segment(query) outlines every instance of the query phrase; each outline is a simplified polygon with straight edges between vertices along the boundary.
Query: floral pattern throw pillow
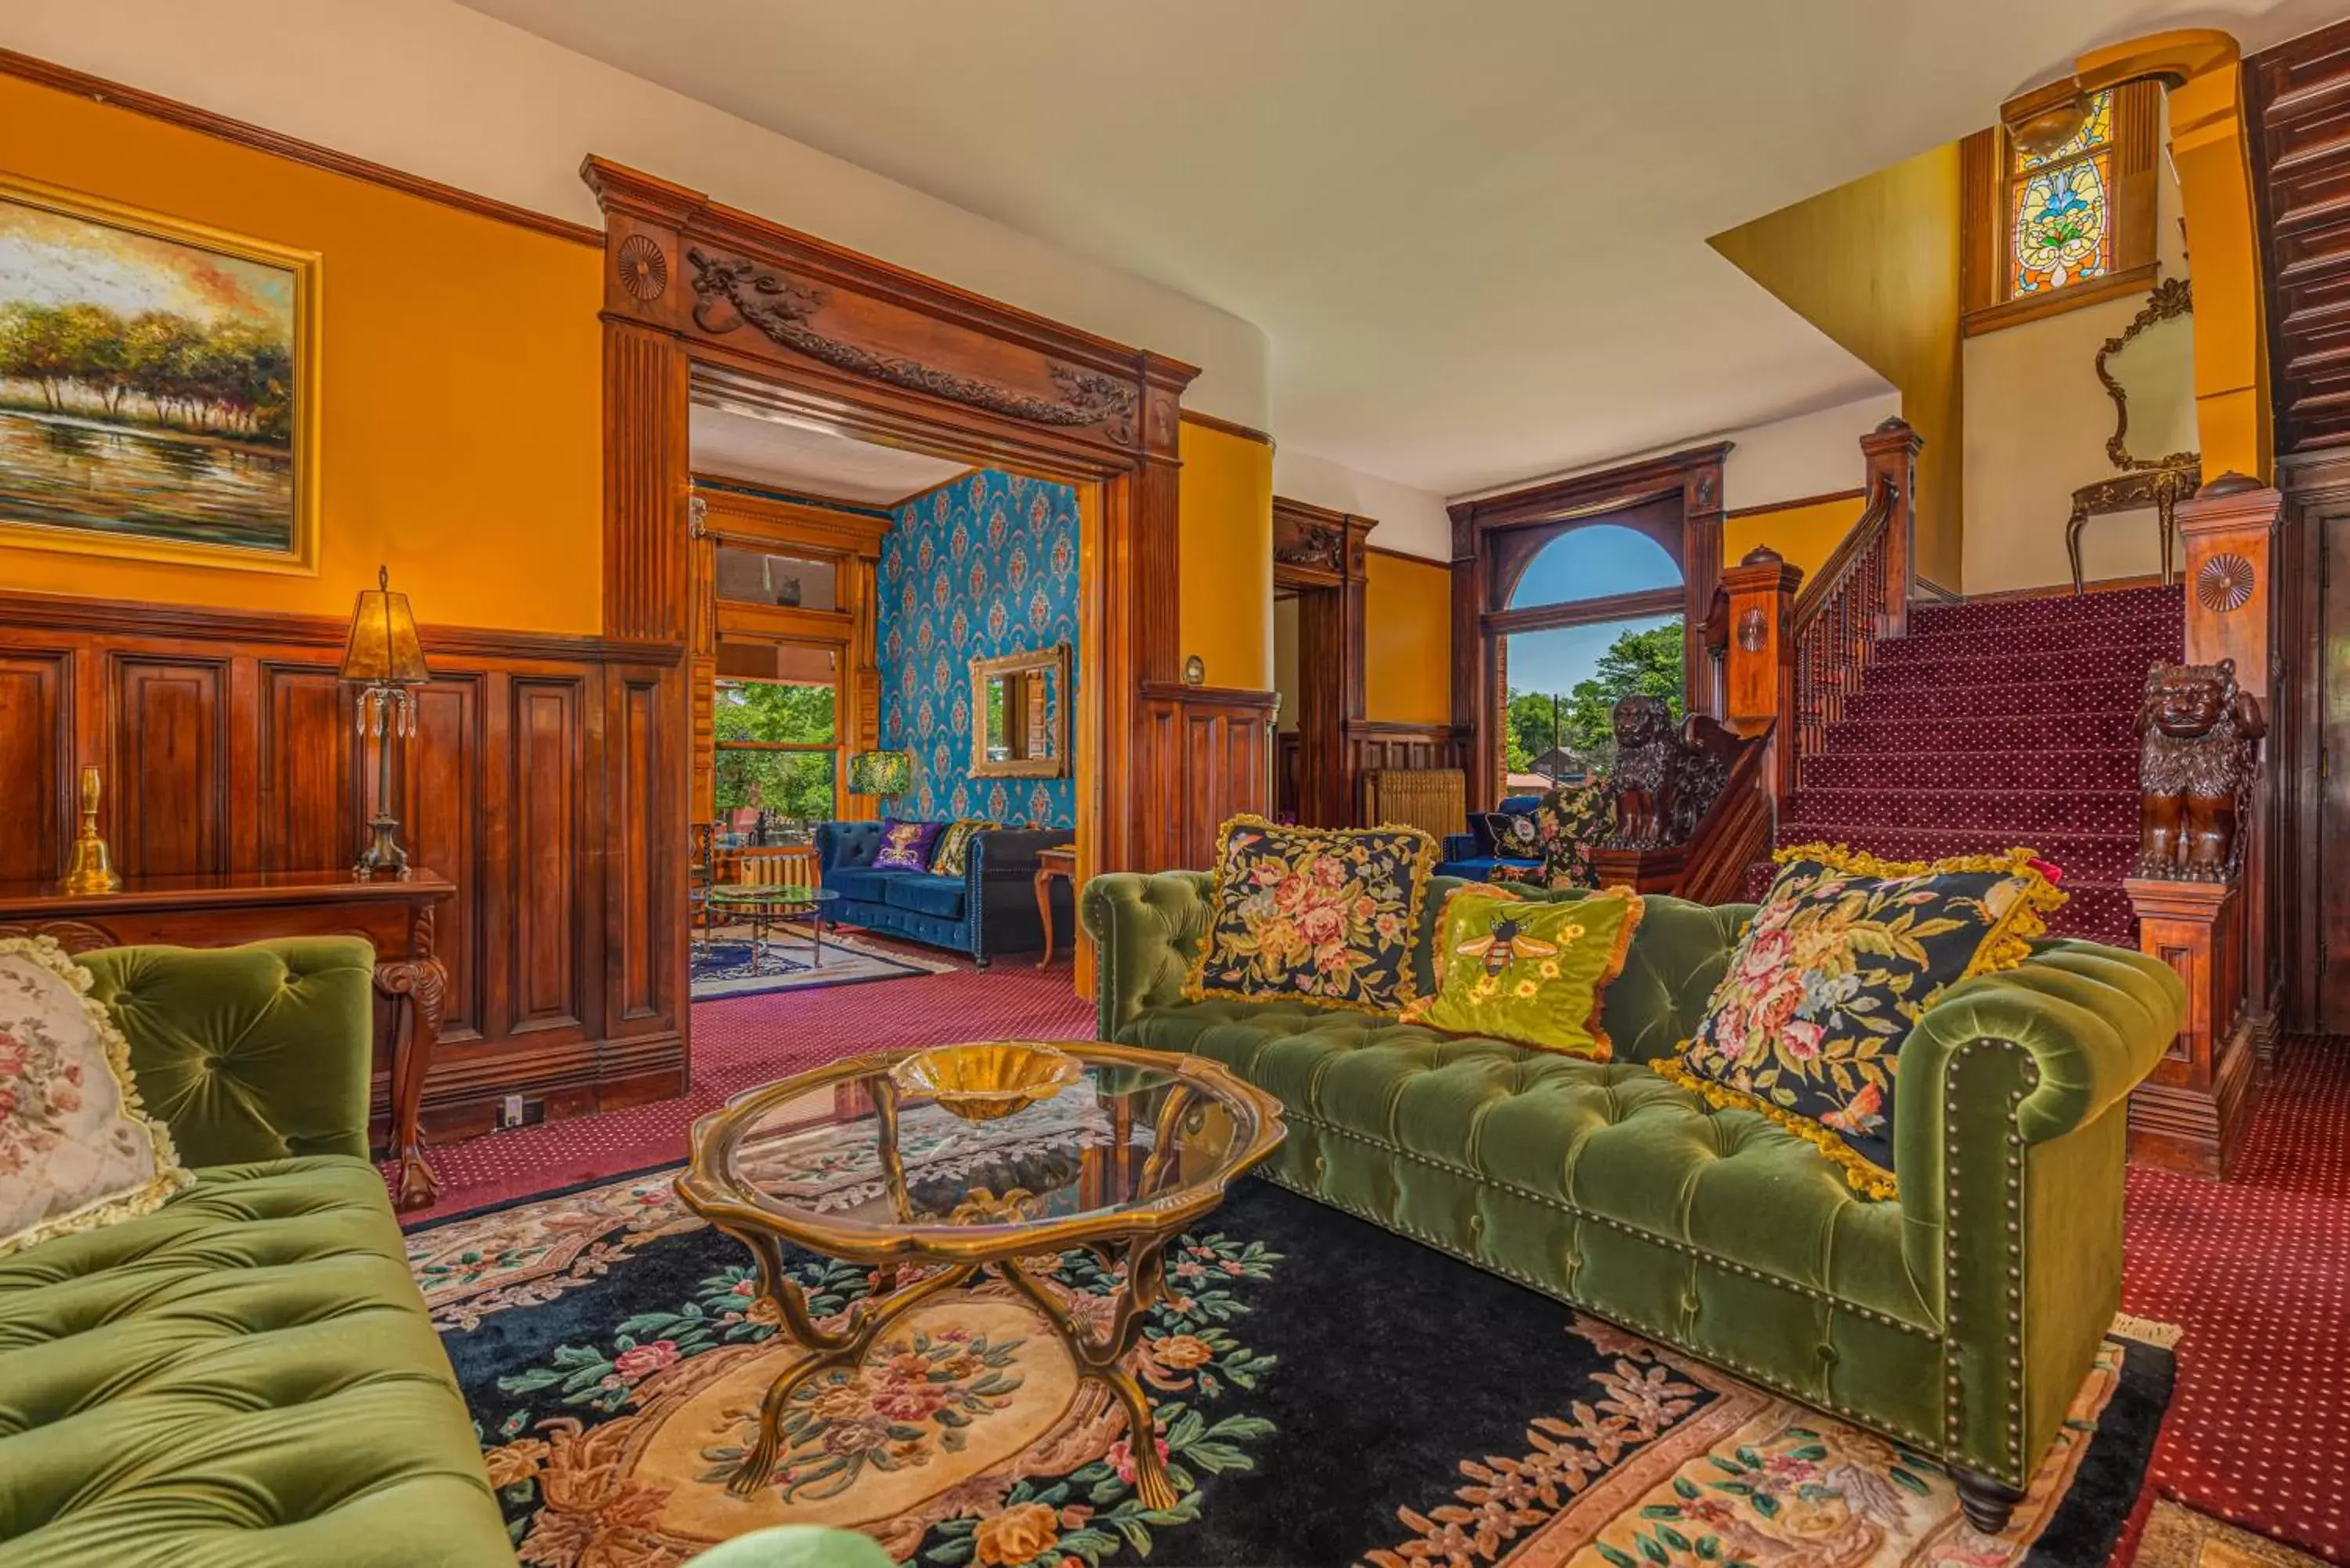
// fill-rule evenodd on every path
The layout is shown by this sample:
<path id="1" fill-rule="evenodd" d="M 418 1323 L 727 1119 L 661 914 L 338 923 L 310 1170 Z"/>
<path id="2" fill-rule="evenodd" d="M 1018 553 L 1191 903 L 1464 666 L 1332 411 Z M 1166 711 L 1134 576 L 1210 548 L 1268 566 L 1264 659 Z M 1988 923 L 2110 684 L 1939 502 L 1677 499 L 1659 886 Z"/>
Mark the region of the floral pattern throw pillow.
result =
<path id="1" fill-rule="evenodd" d="M 60 1236 L 148 1213 L 193 1179 L 180 1168 L 166 1127 L 142 1115 L 131 1078 L 127 1044 L 102 1005 L 86 995 L 92 978 L 48 938 L 0 940 L 0 1257 Z"/>
<path id="2" fill-rule="evenodd" d="M 873 862 L 875 868 L 921 871 L 927 869 L 932 845 L 944 829 L 945 824 L 901 821 L 895 818 L 885 818 L 882 825 L 881 844 Z"/>
<path id="3" fill-rule="evenodd" d="M 990 820 L 956 820 L 947 825 L 938 838 L 931 858 L 930 868 L 934 875 L 962 877 L 967 873 L 969 854 L 972 840 L 979 832 L 993 829 L 1001 826 Z"/>
<path id="4" fill-rule="evenodd" d="M 1945 989 L 1963 979 L 2015 966 L 2043 929 L 2042 916 L 2064 902 L 2043 863 L 2028 849 L 1924 864 L 1888 862 L 1837 846 L 1814 844 L 1779 850 L 1780 871 L 1711 1000 L 1707 1017 L 1676 1059 L 1657 1063 L 1655 1070 L 1717 1104 L 1755 1109 L 1824 1148 L 1855 1189 L 1876 1199 L 1898 1196 L 1892 1168 L 1898 1054 L 1911 1028 Z"/>
<path id="5" fill-rule="evenodd" d="M 1193 1000 L 1225 997 L 1262 1000 L 1287 998 L 1373 1012 L 1397 1012 L 1417 995 L 1411 951 L 1439 846 L 1430 836 L 1417 828 L 1389 825 L 1368 830 L 1329 830 L 1276 825 L 1260 816 L 1243 815 L 1227 822 L 1221 830 L 1209 929 L 1186 993 Z"/>

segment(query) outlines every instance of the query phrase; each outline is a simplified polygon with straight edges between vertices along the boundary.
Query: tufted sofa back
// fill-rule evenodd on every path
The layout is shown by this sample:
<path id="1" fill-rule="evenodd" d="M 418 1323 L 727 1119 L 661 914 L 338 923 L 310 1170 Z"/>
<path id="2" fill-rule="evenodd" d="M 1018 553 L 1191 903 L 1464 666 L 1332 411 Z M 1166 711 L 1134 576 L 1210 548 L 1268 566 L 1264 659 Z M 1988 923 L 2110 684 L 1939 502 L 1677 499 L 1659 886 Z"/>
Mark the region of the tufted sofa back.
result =
<path id="1" fill-rule="evenodd" d="M 92 995 L 108 1004 L 129 1043 L 137 1087 L 146 1109 L 168 1122 L 182 1164 L 194 1168 L 322 1154 L 368 1155 L 368 1106 L 372 1053 L 372 948 L 355 936 L 272 940 L 239 947 L 204 950 L 156 946 L 104 949 L 76 956 L 94 975 Z"/>
<path id="2" fill-rule="evenodd" d="M 1726 971 L 1731 951 L 1756 907 L 1747 904 L 1711 906 L 1650 894 L 1622 973 L 1605 993 L 1604 1018 L 1617 1060 L 1644 1061 L 1672 1054 L 1701 1021 L 1711 992 Z M 1108 1039 L 1144 1011 L 1179 1002 L 1208 926 L 1213 879 L 1207 872 L 1170 872 L 1152 877 L 1116 874 L 1094 878 L 1081 898 L 1081 914 L 1098 942 L 1111 927 L 1109 904 L 1120 905 L 1116 937 L 1100 947 L 1100 1028 Z M 1443 899 L 1464 881 L 1441 876 L 1431 879 L 1413 957 L 1422 991 L 1434 989 L 1433 945 Z M 1578 891 L 1528 892 L 1528 897 L 1576 898 Z"/>

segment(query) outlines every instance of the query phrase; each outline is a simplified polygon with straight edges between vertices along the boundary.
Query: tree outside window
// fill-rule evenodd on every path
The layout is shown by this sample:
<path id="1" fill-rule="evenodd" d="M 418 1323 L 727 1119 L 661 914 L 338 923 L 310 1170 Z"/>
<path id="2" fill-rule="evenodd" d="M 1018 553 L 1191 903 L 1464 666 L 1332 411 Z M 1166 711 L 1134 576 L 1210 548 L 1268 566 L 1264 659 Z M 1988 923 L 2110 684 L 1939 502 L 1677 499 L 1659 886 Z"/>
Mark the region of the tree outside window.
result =
<path id="1" fill-rule="evenodd" d="M 714 702 L 715 805 L 722 819 L 744 807 L 766 810 L 772 822 L 803 827 L 837 815 L 837 691 L 834 686 L 741 681 L 720 683 Z"/>

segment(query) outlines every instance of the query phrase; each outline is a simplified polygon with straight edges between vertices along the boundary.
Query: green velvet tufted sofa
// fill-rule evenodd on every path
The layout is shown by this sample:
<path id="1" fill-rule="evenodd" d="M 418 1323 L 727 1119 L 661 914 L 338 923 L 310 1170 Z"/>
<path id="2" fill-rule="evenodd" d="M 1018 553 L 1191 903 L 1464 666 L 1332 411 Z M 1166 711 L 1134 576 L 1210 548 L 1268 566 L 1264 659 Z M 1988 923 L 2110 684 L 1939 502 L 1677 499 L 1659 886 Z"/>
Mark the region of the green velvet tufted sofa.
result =
<path id="1" fill-rule="evenodd" d="M 1894 1438 L 1950 1469 L 1970 1521 L 1996 1532 L 2054 1437 L 2118 1303 L 2127 1095 L 2169 1046 L 2185 1002 L 2171 970 L 2136 952 L 2071 940 L 2043 942 L 2020 969 L 1954 985 L 1926 1014 L 1899 1057 L 1895 1200 L 1862 1200 L 1816 1148 L 1751 1111 L 1716 1110 L 1641 1064 L 1673 1052 L 1699 1021 L 1753 905 L 1710 907 L 1654 896 L 1603 1011 L 1617 1059 L 1606 1064 L 1294 1002 L 1184 1001 L 1183 985 L 1207 927 L 1209 876 L 1181 872 L 1097 877 L 1082 892 L 1080 919 L 1097 946 L 1101 1037 L 1214 1058 L 1284 1101 L 1290 1136 L 1263 1175 Z M 1431 919 L 1424 921 L 1416 962 L 1429 986 Z M 1437 877 L 1429 908 L 1459 882 Z"/>
<path id="2" fill-rule="evenodd" d="M 382 1181 L 367 1158 L 372 950 L 357 938 L 279 940 L 217 950 L 126 947 L 78 955 L 127 1034 L 142 1101 L 167 1122 L 196 1184 L 153 1214 L 0 1257 L 0 1568 L 466 1568 L 515 1562 L 463 1401 L 415 1285 Z"/>

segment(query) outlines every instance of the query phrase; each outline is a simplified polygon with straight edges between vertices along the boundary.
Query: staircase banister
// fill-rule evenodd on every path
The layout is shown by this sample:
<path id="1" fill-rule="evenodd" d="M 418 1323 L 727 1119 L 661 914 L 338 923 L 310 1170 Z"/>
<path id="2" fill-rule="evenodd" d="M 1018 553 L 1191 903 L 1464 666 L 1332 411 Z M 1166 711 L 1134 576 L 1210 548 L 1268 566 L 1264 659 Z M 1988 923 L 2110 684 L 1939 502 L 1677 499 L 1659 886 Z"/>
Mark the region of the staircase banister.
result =
<path id="1" fill-rule="evenodd" d="M 1854 576 L 1870 547 L 1885 538 L 1902 500 L 1899 483 L 1892 475 L 1881 472 L 1872 476 L 1867 502 L 1860 517 L 1797 594 L 1793 609 L 1793 631 L 1799 641 L 1825 607 Z"/>

